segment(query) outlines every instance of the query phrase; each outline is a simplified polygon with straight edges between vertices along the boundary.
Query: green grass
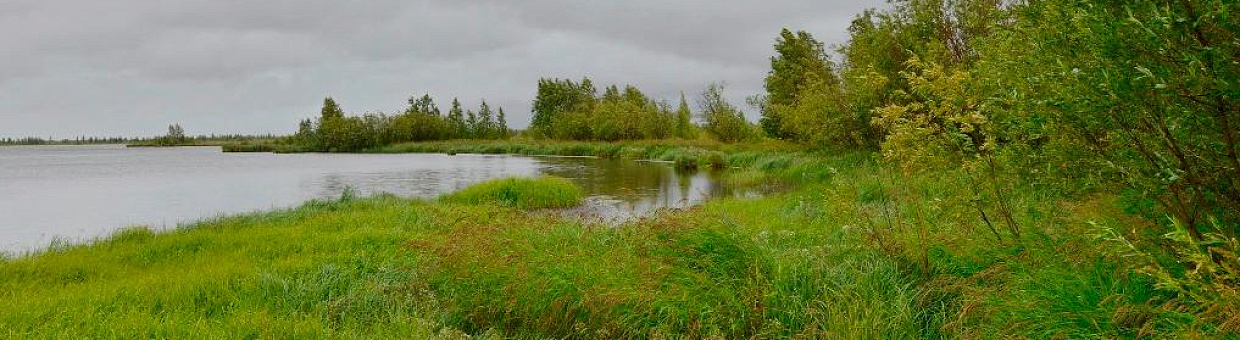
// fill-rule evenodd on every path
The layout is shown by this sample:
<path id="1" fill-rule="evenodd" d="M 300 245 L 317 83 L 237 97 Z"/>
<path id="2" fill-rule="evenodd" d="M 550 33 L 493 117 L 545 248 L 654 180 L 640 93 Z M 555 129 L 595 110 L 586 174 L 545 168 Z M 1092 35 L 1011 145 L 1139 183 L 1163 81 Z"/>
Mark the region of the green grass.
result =
<path id="1" fill-rule="evenodd" d="M 580 156 L 637 160 L 649 160 L 670 162 L 683 169 L 719 169 L 738 166 L 730 157 L 736 154 L 760 155 L 781 154 L 791 159 L 806 152 L 803 147 L 778 141 L 764 141 L 744 144 L 725 144 L 709 139 L 684 140 L 680 139 L 607 142 L 539 140 L 533 139 L 514 139 L 510 140 L 459 140 L 405 143 L 385 146 L 363 151 L 373 153 L 431 153 L 454 154 L 499 154 L 557 156 Z M 314 151 L 297 145 L 278 143 L 274 141 L 260 141 L 255 143 L 243 142 L 222 145 L 223 152 L 264 152 L 293 153 Z"/>
<path id="2" fill-rule="evenodd" d="M 552 177 L 540 178 L 512 178 L 491 180 L 469 186 L 463 189 L 441 197 L 440 200 L 446 202 L 470 204 L 493 204 L 521 209 L 561 208 L 575 206 L 581 204 L 584 196 L 580 188 L 567 179 Z"/>
<path id="3" fill-rule="evenodd" d="M 425 209 L 407 209 L 412 205 L 426 205 L 387 197 L 354 202 L 314 202 L 293 210 L 228 218 L 204 223 L 169 233 L 155 233 L 133 228 L 91 245 L 71 247 L 0 263 L 0 338 L 124 338 L 367 337 L 371 336 L 421 338 L 437 334 L 439 328 L 412 296 L 418 290 L 411 279 L 418 262 L 403 244 L 418 231 L 404 226 L 431 218 Z"/>
<path id="4" fill-rule="evenodd" d="M 580 198 L 574 187 L 557 179 L 503 180 L 481 184 L 435 201 L 381 197 L 312 202 L 294 209 L 218 219 L 162 233 L 133 228 L 88 245 L 58 247 L 41 253 L 0 260 L 0 338 L 461 338 L 465 336 L 530 339 L 761 338 L 893 339 L 976 338 L 1235 338 L 1168 302 L 1175 296 L 1154 289 L 1153 282 L 1096 237 L 1088 222 L 1128 226 L 1134 223 L 1112 196 L 1071 197 L 1012 182 L 1009 199 L 1023 236 L 988 229 L 978 214 L 979 207 L 996 217 L 993 199 L 978 193 L 978 180 L 959 170 L 905 175 L 865 154 L 830 155 L 723 146 L 556 144 L 544 148 L 584 152 L 617 149 L 622 158 L 670 157 L 695 147 L 719 154 L 739 184 L 783 183 L 790 189 L 766 197 L 718 199 L 692 209 L 665 213 L 617 227 L 595 225 L 526 209 L 565 204 Z"/>

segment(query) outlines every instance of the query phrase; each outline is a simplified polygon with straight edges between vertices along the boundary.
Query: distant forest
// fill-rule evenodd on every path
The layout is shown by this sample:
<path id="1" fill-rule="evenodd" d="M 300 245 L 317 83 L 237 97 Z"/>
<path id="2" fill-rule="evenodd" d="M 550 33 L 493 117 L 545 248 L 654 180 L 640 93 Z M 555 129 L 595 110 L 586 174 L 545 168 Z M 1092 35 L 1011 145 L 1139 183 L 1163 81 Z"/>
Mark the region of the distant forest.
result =
<path id="1" fill-rule="evenodd" d="M 50 137 L 46 138 L 35 137 L 13 138 L 0 138 L 0 145 L 76 145 L 99 144 L 120 144 L 129 143 L 131 139 L 124 137 L 83 137 L 85 136 L 72 139 L 54 139 Z"/>

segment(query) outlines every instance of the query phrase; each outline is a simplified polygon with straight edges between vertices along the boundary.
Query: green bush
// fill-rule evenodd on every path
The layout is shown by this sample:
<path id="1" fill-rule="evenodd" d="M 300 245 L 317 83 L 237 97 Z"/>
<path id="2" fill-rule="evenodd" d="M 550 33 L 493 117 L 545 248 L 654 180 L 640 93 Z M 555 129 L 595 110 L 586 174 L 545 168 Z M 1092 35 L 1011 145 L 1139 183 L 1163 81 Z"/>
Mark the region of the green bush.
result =
<path id="1" fill-rule="evenodd" d="M 441 200 L 445 202 L 472 204 L 493 204 L 523 209 L 557 208 L 574 206 L 580 204 L 583 198 L 582 190 L 574 183 L 562 178 L 548 177 L 534 179 L 526 178 L 513 178 L 493 180 L 476 184 L 454 193 L 442 196 Z"/>

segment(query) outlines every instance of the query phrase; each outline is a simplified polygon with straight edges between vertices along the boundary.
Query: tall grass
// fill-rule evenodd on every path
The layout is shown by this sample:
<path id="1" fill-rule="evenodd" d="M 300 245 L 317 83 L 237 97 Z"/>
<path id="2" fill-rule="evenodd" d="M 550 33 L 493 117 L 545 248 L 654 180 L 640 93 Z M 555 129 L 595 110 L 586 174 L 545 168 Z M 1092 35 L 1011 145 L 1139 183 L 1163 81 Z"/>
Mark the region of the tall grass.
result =
<path id="1" fill-rule="evenodd" d="M 263 338 L 386 337 L 427 338 L 437 336 L 442 328 L 434 320 L 433 308 L 413 298 L 418 289 L 412 276 L 419 260 L 409 255 L 403 244 L 417 232 L 402 226 L 430 219 L 425 209 L 406 209 L 411 202 L 387 197 L 351 202 L 314 202 L 292 210 L 222 219 L 167 233 L 154 233 L 141 229 L 123 230 L 108 240 L 0 263 L 0 335 L 4 338 Z"/>
<path id="2" fill-rule="evenodd" d="M 461 190 L 442 196 L 440 200 L 446 202 L 472 204 L 494 204 L 522 209 L 561 208 L 580 205 L 584 197 L 580 188 L 569 180 L 555 177 L 543 177 L 541 178 L 511 178 L 491 180 L 469 186 Z"/>

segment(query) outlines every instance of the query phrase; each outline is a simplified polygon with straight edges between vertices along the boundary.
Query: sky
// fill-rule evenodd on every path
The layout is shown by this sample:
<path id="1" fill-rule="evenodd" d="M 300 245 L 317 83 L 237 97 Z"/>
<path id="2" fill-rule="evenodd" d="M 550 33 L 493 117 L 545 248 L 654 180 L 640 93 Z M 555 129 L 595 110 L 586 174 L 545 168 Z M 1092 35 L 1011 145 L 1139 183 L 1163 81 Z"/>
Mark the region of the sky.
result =
<path id="1" fill-rule="evenodd" d="M 164 133 L 168 124 L 180 123 L 189 134 L 281 134 L 295 131 L 299 120 L 316 116 L 324 97 L 331 96 L 349 113 L 402 111 L 411 95 L 429 93 L 445 111 L 455 96 L 467 107 L 476 107 L 480 99 L 505 108 L 511 128 L 526 127 L 538 78 L 590 78 L 597 84 L 633 84 L 656 99 L 677 100 L 682 92 L 692 99 L 710 82 L 727 83 L 726 95 L 752 117 L 758 115 L 742 101 L 760 92 L 779 29 L 806 30 L 827 44 L 843 44 L 851 18 L 865 9 L 882 5 L 882 0 L 792 0 L 772 1 L 690 0 L 668 1 L 640 0 L 612 1 L 552 0 L 503 1 L 401 0 L 338 1 L 316 0 L 0 0 L 0 137 L 152 136 Z"/>

